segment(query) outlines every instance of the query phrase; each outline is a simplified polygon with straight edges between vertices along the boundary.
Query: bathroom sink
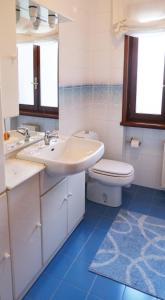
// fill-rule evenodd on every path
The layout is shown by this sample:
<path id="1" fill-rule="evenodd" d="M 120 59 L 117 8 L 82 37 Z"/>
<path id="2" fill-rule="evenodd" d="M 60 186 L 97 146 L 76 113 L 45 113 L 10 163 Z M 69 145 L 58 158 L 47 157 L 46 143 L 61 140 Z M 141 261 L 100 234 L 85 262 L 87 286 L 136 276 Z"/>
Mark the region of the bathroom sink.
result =
<path id="1" fill-rule="evenodd" d="M 17 153 L 17 158 L 27 160 L 44 163 L 47 166 L 46 171 L 51 175 L 61 174 L 59 175 L 67 175 L 77 173 L 87 169 L 93 165 L 103 156 L 104 152 L 104 144 L 99 141 L 87 139 L 81 139 L 74 137 L 61 137 L 58 139 L 55 138 L 51 140 L 50 145 L 45 145 L 44 141 L 41 141 L 30 146 Z"/>

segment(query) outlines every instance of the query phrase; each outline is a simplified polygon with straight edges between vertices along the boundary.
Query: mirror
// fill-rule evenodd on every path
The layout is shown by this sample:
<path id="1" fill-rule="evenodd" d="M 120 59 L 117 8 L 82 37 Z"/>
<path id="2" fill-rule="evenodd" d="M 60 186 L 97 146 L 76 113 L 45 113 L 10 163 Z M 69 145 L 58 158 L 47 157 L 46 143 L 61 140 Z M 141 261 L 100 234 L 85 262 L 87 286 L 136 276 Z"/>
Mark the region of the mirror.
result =
<path id="1" fill-rule="evenodd" d="M 42 130 L 48 130 L 57 129 L 58 119 L 58 77 L 59 69 L 58 71 L 59 64 L 58 59 L 59 55 L 58 38 L 58 33 L 59 23 L 68 21 L 68 19 L 45 7 L 40 6 L 36 2 L 29 0 L 16 0 L 16 30 L 17 42 L 18 64 L 19 90 L 20 116 L 11 122 L 12 126 L 16 128 L 24 123 L 28 123 L 39 124 Z M 49 118 L 49 122 L 45 124 L 46 119 L 41 118 Z"/>

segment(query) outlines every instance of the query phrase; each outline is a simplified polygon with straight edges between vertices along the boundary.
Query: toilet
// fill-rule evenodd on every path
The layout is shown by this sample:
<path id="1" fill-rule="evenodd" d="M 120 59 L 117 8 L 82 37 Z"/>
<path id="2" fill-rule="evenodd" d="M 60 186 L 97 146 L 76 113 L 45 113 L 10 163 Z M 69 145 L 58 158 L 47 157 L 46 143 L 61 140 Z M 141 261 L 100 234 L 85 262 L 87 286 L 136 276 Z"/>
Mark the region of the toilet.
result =
<path id="1" fill-rule="evenodd" d="M 98 162 L 88 170 L 87 193 L 87 199 L 98 203 L 113 207 L 119 207 L 122 203 L 122 186 L 130 186 L 134 179 L 134 170 L 133 166 L 129 164 L 124 162 L 106 159 L 102 159 Z M 73 135 L 79 138 L 83 138 L 98 139 L 98 135 L 94 132 L 90 131 L 82 131 Z"/>

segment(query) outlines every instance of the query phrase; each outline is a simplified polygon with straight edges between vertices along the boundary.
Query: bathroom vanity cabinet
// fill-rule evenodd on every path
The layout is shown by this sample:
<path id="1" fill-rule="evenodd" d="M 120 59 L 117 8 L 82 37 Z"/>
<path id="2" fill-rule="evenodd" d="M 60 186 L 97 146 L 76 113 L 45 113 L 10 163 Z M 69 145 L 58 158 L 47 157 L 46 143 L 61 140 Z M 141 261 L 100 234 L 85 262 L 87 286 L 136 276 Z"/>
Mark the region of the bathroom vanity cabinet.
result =
<path id="1" fill-rule="evenodd" d="M 3 300 L 11 300 L 13 299 L 12 292 L 12 286 L 11 267 L 11 260 L 10 256 L 9 237 L 8 221 L 7 204 L 7 198 L 6 194 L 2 194 L 1 196 L 0 194 L 0 299 Z"/>
<path id="2" fill-rule="evenodd" d="M 49 177 L 44 170 L 12 189 L 8 191 L 9 220 L 10 228 L 11 256 L 12 260 L 12 267 L 13 285 L 14 299 L 22 299 L 22 297 L 43 270 L 51 259 L 60 248 L 83 217 L 85 212 L 85 172 L 66 177 Z"/>
<path id="3" fill-rule="evenodd" d="M 60 182 L 50 190 L 45 193 L 41 198 L 41 209 L 42 221 L 43 243 L 43 258 L 44 264 L 50 260 L 50 259 L 57 251 L 71 233 L 75 227 L 81 220 L 85 212 L 85 172 L 81 172 L 81 173 L 67 177 Z"/>

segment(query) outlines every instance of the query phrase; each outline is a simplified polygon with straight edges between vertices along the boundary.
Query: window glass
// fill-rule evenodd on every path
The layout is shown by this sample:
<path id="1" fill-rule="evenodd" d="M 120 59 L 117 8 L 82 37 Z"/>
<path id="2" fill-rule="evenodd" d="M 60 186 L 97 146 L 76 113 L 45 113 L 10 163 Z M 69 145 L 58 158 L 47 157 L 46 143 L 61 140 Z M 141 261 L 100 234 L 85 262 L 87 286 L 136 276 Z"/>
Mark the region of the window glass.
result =
<path id="1" fill-rule="evenodd" d="M 34 79 L 33 68 L 33 44 L 19 44 L 17 49 L 18 53 L 18 64 L 19 92 L 19 102 L 20 104 L 29 105 L 34 105 L 34 90 L 33 83 Z"/>
<path id="2" fill-rule="evenodd" d="M 153 35 L 148 35 L 140 36 L 138 46 L 138 57 L 137 80 L 136 103 L 136 113 L 145 114 L 150 114 L 161 115 L 162 102 L 163 84 L 164 69 L 165 49 L 165 34 L 155 34 Z"/>
<path id="3" fill-rule="evenodd" d="M 58 71 L 57 73 L 58 67 L 58 44 L 59 43 L 55 42 L 50 43 L 45 43 L 40 45 L 40 80 L 41 102 L 41 106 L 54 107 L 58 107 Z"/>

